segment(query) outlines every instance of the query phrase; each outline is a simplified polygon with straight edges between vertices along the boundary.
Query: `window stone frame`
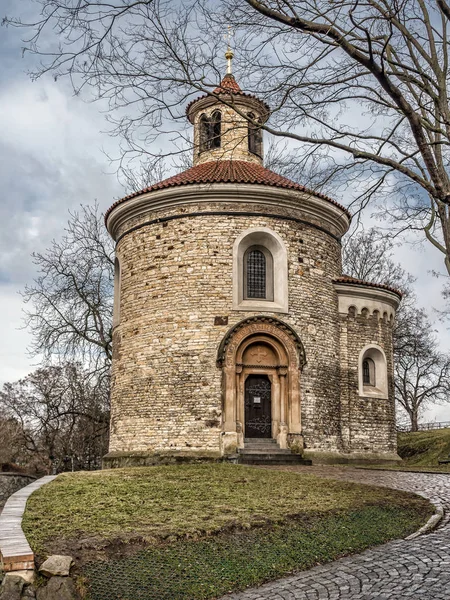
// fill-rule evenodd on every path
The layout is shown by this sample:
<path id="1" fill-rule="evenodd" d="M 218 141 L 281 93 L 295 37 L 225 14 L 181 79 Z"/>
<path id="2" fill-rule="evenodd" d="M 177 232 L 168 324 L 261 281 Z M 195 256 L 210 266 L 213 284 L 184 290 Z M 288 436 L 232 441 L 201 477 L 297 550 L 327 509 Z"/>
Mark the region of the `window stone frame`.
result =
<path id="1" fill-rule="evenodd" d="M 235 240 L 233 248 L 233 310 L 246 311 L 265 311 L 283 313 L 288 313 L 288 265 L 287 252 L 283 239 L 274 231 L 265 227 L 248 229 L 240 234 Z M 257 247 L 270 253 L 272 259 L 271 272 L 273 296 L 268 294 L 267 299 L 245 299 L 244 255 L 252 247 Z M 266 265 L 266 283 L 268 280 L 268 270 L 269 265 Z M 266 293 L 270 291 L 266 289 Z"/>
<path id="2" fill-rule="evenodd" d="M 359 387 L 358 391 L 360 397 L 373 398 L 388 399 L 388 375 L 386 355 L 381 347 L 375 344 L 369 344 L 362 349 L 359 356 L 358 367 L 358 381 Z M 363 362 L 369 358 L 374 363 L 374 372 L 373 376 L 374 384 L 365 384 L 363 378 Z"/>

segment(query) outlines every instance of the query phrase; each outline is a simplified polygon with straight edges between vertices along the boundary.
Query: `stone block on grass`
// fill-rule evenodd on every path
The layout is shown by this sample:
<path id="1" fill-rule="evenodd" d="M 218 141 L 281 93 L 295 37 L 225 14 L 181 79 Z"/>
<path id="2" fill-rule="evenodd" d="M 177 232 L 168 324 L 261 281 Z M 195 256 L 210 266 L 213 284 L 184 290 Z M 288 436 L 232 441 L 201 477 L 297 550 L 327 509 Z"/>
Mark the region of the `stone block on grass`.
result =
<path id="1" fill-rule="evenodd" d="M 79 600 L 79 596 L 72 578 L 56 576 L 51 578 L 46 586 L 38 589 L 37 594 L 37 600 Z"/>
<path id="2" fill-rule="evenodd" d="M 47 577 L 59 576 L 64 577 L 69 576 L 70 570 L 73 563 L 73 560 L 71 556 L 59 555 L 52 555 L 40 566 L 39 572 Z"/>
<path id="3" fill-rule="evenodd" d="M 24 578 L 17 576 L 9 576 L 4 578 L 2 584 L 0 588 L 0 600 L 20 600 L 25 583 Z"/>

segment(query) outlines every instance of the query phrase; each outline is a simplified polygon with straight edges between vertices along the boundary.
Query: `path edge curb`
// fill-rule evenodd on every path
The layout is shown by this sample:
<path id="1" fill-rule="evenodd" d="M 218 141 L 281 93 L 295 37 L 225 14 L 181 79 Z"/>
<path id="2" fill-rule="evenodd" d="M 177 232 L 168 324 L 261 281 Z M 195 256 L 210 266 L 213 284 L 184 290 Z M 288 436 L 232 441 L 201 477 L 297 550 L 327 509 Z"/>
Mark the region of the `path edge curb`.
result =
<path id="1" fill-rule="evenodd" d="M 444 512 L 443 507 L 439 504 L 432 503 L 436 508 L 436 513 L 430 517 L 426 523 L 414 533 L 403 539 L 407 540 L 411 540 L 415 539 L 420 536 L 427 534 L 436 529 L 444 516 Z"/>
<path id="2" fill-rule="evenodd" d="M 56 475 L 52 476 L 45 476 L 22 488 L 10 496 L 6 502 L 0 515 L 0 567 L 5 573 L 9 572 L 26 571 L 34 570 L 34 554 L 22 529 L 22 521 L 27 501 L 31 494 L 43 486 L 55 479 Z"/>

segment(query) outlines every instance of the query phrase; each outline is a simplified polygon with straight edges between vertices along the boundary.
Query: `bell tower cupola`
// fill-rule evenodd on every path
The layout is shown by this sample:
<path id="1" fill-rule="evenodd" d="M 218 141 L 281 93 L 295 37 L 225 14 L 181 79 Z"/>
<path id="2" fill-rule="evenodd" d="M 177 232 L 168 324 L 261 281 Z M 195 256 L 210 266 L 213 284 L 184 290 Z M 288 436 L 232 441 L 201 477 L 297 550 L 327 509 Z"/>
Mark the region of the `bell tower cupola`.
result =
<path id="1" fill-rule="evenodd" d="M 232 65 L 233 53 L 229 46 L 225 55 L 227 61 L 227 71 L 220 84 L 213 92 L 196 99 L 188 105 L 186 111 L 189 121 L 194 125 L 194 151 L 193 166 L 213 161 L 234 160 L 263 164 L 263 138 L 261 125 L 265 123 L 269 116 L 269 107 L 258 98 L 242 91 L 232 72 Z"/>

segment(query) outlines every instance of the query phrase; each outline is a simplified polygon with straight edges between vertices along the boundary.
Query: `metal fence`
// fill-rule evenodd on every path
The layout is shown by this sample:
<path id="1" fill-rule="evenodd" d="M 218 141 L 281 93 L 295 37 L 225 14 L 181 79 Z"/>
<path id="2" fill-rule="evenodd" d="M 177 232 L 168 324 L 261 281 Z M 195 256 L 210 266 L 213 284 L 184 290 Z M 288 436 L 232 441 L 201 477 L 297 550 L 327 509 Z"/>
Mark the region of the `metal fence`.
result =
<path id="1" fill-rule="evenodd" d="M 450 421 L 446 421 L 442 422 L 436 422 L 422 423 L 418 425 L 418 431 L 436 430 L 446 428 L 450 428 Z M 397 425 L 397 431 L 402 432 L 411 432 L 412 430 L 410 425 Z"/>

